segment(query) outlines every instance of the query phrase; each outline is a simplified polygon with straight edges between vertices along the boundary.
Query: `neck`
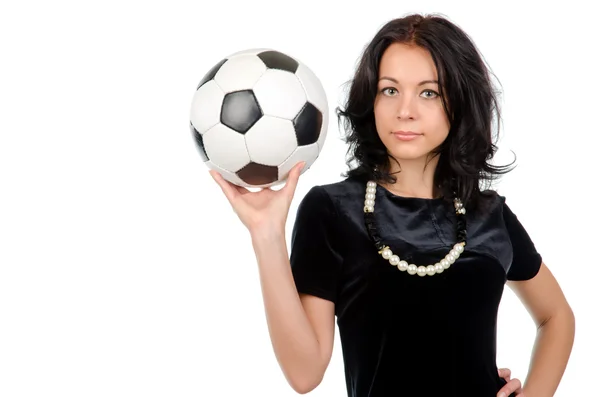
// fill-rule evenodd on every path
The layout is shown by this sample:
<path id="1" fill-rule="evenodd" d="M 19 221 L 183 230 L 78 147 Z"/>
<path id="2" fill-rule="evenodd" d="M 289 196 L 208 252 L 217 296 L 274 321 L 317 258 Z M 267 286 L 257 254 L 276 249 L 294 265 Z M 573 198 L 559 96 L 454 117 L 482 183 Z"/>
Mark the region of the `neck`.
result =
<path id="1" fill-rule="evenodd" d="M 401 196 L 423 198 L 433 198 L 437 196 L 437 190 L 434 185 L 434 175 L 438 162 L 439 157 L 437 156 L 428 162 L 426 158 L 410 160 L 399 160 L 401 169 L 395 161 L 391 161 L 391 173 L 396 177 L 396 182 L 392 184 L 386 183 L 381 184 L 393 193 Z"/>

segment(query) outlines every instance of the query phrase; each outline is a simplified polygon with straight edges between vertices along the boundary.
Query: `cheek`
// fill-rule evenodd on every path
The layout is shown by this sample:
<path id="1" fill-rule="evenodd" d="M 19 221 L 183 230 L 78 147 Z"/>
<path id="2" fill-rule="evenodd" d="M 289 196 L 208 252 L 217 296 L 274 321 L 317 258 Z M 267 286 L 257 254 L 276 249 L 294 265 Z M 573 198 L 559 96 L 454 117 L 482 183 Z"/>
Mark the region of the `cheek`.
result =
<path id="1" fill-rule="evenodd" d="M 438 140 L 443 140 L 448 136 L 450 124 L 443 109 L 434 109 L 424 120 L 426 124 L 425 130 L 428 131 L 430 136 L 437 141 Z"/>
<path id="2" fill-rule="evenodd" d="M 389 110 L 386 110 L 385 106 L 386 105 L 380 102 L 375 104 L 374 111 L 375 125 L 378 133 L 381 137 L 382 133 L 390 128 L 389 115 Z"/>

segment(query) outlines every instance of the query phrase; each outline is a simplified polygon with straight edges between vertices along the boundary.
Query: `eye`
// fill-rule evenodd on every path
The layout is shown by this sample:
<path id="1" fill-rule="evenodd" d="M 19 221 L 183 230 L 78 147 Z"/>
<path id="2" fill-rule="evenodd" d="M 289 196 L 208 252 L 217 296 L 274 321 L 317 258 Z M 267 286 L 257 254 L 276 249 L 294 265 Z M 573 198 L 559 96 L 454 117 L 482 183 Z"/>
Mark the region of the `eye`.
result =
<path id="1" fill-rule="evenodd" d="M 397 92 L 397 90 L 395 88 L 391 87 L 386 87 L 381 90 L 381 94 L 382 93 L 387 96 L 391 96 L 396 94 Z"/>
<path id="2" fill-rule="evenodd" d="M 432 98 L 436 98 L 440 95 L 438 93 L 432 90 L 425 90 L 422 92 L 422 96 L 424 94 L 429 94 L 425 97 L 427 98 L 434 99 Z"/>

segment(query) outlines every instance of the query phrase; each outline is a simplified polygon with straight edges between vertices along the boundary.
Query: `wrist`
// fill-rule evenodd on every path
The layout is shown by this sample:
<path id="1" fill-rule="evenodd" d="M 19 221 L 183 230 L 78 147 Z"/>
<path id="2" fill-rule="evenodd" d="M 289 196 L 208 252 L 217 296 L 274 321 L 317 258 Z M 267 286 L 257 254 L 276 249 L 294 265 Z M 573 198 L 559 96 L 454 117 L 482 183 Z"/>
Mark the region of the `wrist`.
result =
<path id="1" fill-rule="evenodd" d="M 253 244 L 272 244 L 286 238 L 285 237 L 285 228 L 280 227 L 268 226 L 270 227 L 265 226 L 265 227 L 254 228 L 249 230 Z"/>
<path id="2" fill-rule="evenodd" d="M 281 268 L 288 258 L 287 251 L 287 247 L 285 237 L 285 233 L 283 228 L 265 228 L 263 229 L 254 229 L 251 233 L 252 244 L 259 267 L 264 270 L 267 269 L 268 271 Z"/>

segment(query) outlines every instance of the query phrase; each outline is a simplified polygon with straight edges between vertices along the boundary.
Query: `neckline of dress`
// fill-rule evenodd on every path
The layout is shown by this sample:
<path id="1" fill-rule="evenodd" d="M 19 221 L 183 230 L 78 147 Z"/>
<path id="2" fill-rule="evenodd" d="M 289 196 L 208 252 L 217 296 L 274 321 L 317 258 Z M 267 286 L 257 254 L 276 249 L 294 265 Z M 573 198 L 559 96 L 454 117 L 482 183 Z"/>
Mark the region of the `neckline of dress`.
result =
<path id="1" fill-rule="evenodd" d="M 404 196 L 394 193 L 378 183 L 376 184 L 377 191 L 381 192 L 390 198 L 398 200 L 429 203 L 434 203 L 443 202 L 444 198 L 440 197 L 432 198 L 416 197 L 408 196 Z"/>

